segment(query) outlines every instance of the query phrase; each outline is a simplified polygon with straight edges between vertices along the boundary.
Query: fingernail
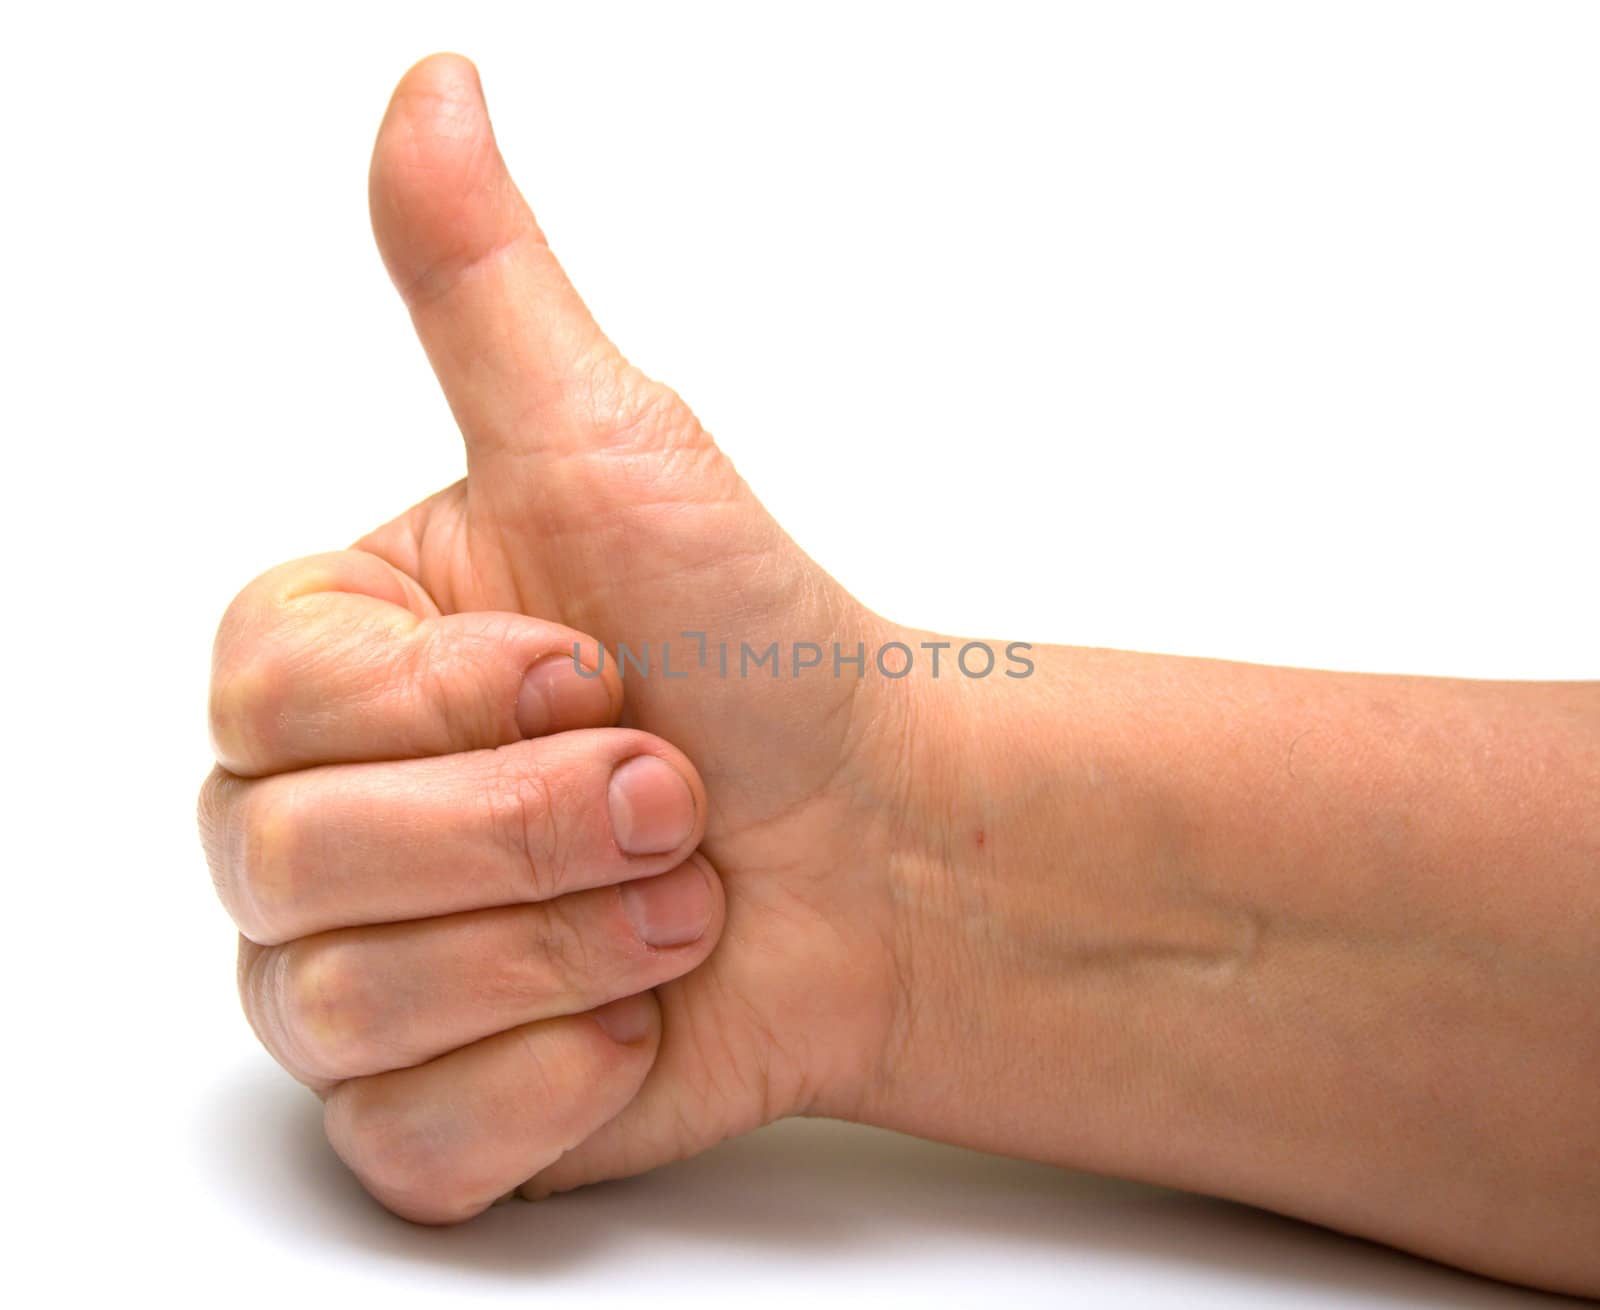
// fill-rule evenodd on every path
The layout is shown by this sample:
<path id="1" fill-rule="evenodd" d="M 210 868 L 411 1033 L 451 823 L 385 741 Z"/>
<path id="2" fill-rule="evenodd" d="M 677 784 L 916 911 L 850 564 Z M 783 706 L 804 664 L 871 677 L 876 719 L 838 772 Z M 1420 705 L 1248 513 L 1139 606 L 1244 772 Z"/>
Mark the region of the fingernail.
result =
<path id="1" fill-rule="evenodd" d="M 615 840 L 622 851 L 636 855 L 664 853 L 678 848 L 690 837 L 695 821 L 694 800 L 686 780 L 671 766 L 657 756 L 641 755 L 624 762 L 613 772 L 608 789 L 608 800 Z"/>
<path id="2" fill-rule="evenodd" d="M 595 1021 L 614 1042 L 626 1045 L 639 1041 L 647 1035 L 651 1027 L 653 1002 L 648 994 L 641 994 L 609 1003 L 592 1012 Z"/>
<path id="3" fill-rule="evenodd" d="M 570 654 L 564 652 L 546 656 L 535 662 L 526 672 L 519 692 L 516 709 L 518 727 L 525 739 L 579 727 L 599 725 L 609 720 L 611 709 L 611 695 L 602 676 L 590 668 L 583 672 Z"/>
<path id="4" fill-rule="evenodd" d="M 705 932 L 711 913 L 712 899 L 705 875 L 691 861 L 668 873 L 622 884 L 620 891 L 624 911 L 640 939 L 649 946 L 663 948 L 684 945 L 698 940 Z"/>

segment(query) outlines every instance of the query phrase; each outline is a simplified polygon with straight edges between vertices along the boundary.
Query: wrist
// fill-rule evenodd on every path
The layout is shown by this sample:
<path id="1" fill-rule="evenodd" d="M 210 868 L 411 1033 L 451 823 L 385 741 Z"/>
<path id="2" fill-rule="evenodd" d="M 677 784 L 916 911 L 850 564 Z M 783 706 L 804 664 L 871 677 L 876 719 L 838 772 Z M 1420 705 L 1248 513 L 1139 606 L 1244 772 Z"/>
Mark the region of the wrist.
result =
<path id="1" fill-rule="evenodd" d="M 925 678 L 907 689 L 906 788 L 898 841 L 889 867 L 896 921 L 893 971 L 898 999 L 883 1052 L 853 1117 L 925 1136 L 1072 1165 L 1146 1173 L 1148 1151 L 1127 1100 L 1134 1063 L 1162 1058 L 1127 1041 L 1140 1013 L 1165 1025 L 1231 969 L 1248 943 L 1248 922 L 1191 882 L 1193 856 L 1150 735 L 1140 731 L 1122 656 L 1050 646 L 1034 650 L 1035 676 L 1017 679 Z"/>
<path id="2" fill-rule="evenodd" d="M 1029 678 L 967 678 L 951 665 L 960 641 L 899 629 L 893 637 L 916 650 L 924 642 L 953 640 L 935 677 L 928 662 L 914 676 L 876 689 L 891 708 L 874 711 L 893 739 L 874 765 L 897 785 L 883 865 L 888 928 L 885 937 L 894 1002 L 842 1116 L 950 1140 L 964 1140 L 963 1125 L 943 1119 L 941 1106 L 982 1104 L 962 1082 L 1000 1077 L 1004 1059 L 1027 1044 L 1024 992 L 1010 971 L 1035 977 L 1048 951 L 1053 905 L 1070 873 L 1059 867 L 1060 844 L 1052 836 L 1071 827 L 1069 790 L 1058 775 L 1063 747 L 1048 687 Z"/>

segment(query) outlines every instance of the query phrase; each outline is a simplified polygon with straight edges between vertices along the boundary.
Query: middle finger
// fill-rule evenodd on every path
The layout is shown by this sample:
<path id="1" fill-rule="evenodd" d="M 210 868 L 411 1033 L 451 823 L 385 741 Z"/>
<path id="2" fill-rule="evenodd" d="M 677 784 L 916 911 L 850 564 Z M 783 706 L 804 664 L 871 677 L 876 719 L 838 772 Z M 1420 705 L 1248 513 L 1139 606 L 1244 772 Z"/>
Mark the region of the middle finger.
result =
<path id="1" fill-rule="evenodd" d="M 201 793 L 202 829 L 220 897 L 243 934 L 256 943 L 268 945 L 335 928 L 426 918 L 501 905 L 548 900 L 558 895 L 661 873 L 683 861 L 701 840 L 706 806 L 703 784 L 683 753 L 650 734 L 628 729 L 593 729 L 534 739 L 490 750 L 391 762 L 332 765 L 250 780 L 215 771 Z"/>

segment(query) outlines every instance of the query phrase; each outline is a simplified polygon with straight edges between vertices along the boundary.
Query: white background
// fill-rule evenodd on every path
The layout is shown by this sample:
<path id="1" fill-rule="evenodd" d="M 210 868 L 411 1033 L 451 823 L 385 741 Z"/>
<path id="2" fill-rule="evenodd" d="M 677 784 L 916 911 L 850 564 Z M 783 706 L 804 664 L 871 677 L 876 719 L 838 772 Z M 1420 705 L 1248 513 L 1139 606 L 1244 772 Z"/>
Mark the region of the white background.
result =
<path id="1" fill-rule="evenodd" d="M 192 834 L 192 794 L 207 766 L 202 705 L 211 628 L 233 591 L 277 560 L 337 546 L 461 472 L 460 446 L 366 231 L 365 159 L 391 83 L 420 54 L 455 47 L 478 59 L 506 153 L 575 281 L 630 357 L 683 392 L 794 535 L 871 605 L 901 620 L 961 632 L 1342 667 L 1490 676 L 1593 677 L 1600 665 L 1594 582 L 1600 391 L 1600 6 L 1589 4 L 1140 4 L 1071 6 L 273 5 L 8 7 L 0 83 L 5 584 L 6 843 L 7 1280 L 36 1280 L 30 1303 L 136 1295 L 240 1305 L 496 1298 L 531 1304 L 876 1302 L 1123 1305 L 1520 1304 L 1526 1295 L 1249 1210 L 828 1125 L 788 1124 L 661 1174 L 434 1233 L 378 1212 L 319 1143 L 315 1105 L 255 1050 L 231 992 L 232 942 Z"/>

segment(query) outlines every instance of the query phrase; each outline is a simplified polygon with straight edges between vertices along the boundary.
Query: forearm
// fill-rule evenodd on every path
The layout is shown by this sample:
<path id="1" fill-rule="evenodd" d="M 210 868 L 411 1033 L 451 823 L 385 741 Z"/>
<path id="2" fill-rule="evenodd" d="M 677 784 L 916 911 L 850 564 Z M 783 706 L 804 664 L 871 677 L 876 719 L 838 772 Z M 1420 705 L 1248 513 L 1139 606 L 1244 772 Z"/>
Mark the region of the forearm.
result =
<path id="1" fill-rule="evenodd" d="M 920 927 L 906 937 L 916 1003 L 871 1116 L 915 1132 L 1246 1199 L 1503 1276 L 1600 1291 L 1600 685 L 1516 684 L 1328 673 L 1099 651 L 1040 650 L 1033 679 L 940 684 L 923 704 L 939 723 L 913 773 L 954 803 L 930 858 L 906 862 Z"/>

